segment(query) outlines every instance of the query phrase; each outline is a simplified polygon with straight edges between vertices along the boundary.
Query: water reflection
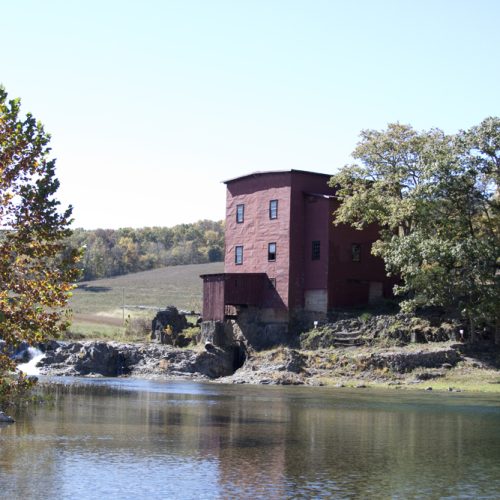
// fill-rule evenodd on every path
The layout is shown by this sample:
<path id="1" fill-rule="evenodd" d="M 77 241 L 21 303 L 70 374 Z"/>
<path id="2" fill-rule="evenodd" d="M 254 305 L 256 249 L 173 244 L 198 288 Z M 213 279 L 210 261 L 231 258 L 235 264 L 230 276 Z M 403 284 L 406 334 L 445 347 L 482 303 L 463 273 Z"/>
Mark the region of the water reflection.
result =
<path id="1" fill-rule="evenodd" d="M 337 390 L 318 388 L 227 386 L 179 382 L 165 383 L 114 379 L 111 384 L 105 381 L 64 387 L 55 392 L 53 407 L 41 407 L 12 426 L 0 428 L 0 485 L 7 498 L 74 498 L 76 493 L 81 498 L 231 498 L 238 497 L 271 498 L 422 497 L 495 498 L 500 488 L 500 398 L 462 395 L 412 394 Z"/>

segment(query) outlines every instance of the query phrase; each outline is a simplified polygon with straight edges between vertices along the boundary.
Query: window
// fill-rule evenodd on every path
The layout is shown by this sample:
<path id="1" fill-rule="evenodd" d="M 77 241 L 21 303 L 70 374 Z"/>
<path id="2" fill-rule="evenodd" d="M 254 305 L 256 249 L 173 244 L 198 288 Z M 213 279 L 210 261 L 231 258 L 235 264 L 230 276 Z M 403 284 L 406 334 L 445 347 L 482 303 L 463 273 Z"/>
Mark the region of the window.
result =
<path id="1" fill-rule="evenodd" d="M 243 246 L 236 246 L 235 249 L 235 264 L 238 265 L 242 265 L 243 263 Z"/>
<path id="2" fill-rule="evenodd" d="M 274 242 L 268 244 L 268 261 L 275 261 L 276 259 L 276 243 Z"/>
<path id="3" fill-rule="evenodd" d="M 320 260 L 320 241 L 312 241 L 312 260 Z"/>
<path id="4" fill-rule="evenodd" d="M 276 278 L 269 278 L 269 288 L 272 289 L 276 289 Z"/>
<path id="5" fill-rule="evenodd" d="M 271 200 L 269 204 L 269 218 L 272 219 L 277 219 L 278 217 L 278 200 Z"/>
<path id="6" fill-rule="evenodd" d="M 238 204 L 236 208 L 236 222 L 239 223 L 243 223 L 244 221 L 244 204 Z"/>
<path id="7" fill-rule="evenodd" d="M 361 260 L 361 245 L 359 244 L 352 244 L 351 249 L 351 253 L 352 261 L 355 262 L 360 262 Z"/>

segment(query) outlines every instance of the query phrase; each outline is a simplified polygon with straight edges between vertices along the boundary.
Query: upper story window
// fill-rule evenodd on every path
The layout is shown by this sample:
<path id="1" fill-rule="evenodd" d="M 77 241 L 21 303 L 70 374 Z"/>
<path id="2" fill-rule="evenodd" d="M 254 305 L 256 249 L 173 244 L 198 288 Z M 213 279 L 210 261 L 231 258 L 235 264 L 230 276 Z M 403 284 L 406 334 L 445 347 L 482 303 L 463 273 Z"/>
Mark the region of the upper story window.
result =
<path id="1" fill-rule="evenodd" d="M 277 219 L 278 217 L 278 200 L 270 200 L 269 207 L 269 218 L 272 219 Z"/>
<path id="2" fill-rule="evenodd" d="M 320 241 L 312 241 L 312 260 L 320 260 Z"/>
<path id="3" fill-rule="evenodd" d="M 360 262 L 361 260 L 361 245 L 356 243 L 353 243 L 351 247 L 351 253 L 352 261 L 355 262 Z"/>
<path id="4" fill-rule="evenodd" d="M 235 249 L 235 264 L 238 265 L 242 265 L 243 263 L 243 246 L 236 246 Z"/>
<path id="5" fill-rule="evenodd" d="M 236 222 L 239 223 L 243 223 L 244 221 L 244 204 L 238 204 L 236 207 Z"/>
<path id="6" fill-rule="evenodd" d="M 274 242 L 268 244 L 268 261 L 275 261 L 276 259 L 276 243 Z"/>

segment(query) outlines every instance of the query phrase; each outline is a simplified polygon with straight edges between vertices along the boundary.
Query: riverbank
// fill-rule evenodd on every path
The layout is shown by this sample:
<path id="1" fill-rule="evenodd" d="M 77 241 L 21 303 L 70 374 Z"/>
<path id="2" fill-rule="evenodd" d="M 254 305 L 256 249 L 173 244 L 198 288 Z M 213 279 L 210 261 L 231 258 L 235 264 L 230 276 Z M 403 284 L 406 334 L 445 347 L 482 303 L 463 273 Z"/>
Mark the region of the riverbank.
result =
<path id="1" fill-rule="evenodd" d="M 258 352 L 249 352 L 245 360 L 238 360 L 234 351 L 208 346 L 208 348 L 184 349 L 150 343 L 86 342 L 60 342 L 52 341 L 45 346 L 45 354 L 37 363 L 38 374 L 51 376 L 122 377 L 204 380 L 221 383 L 240 384 L 332 386 L 361 388 L 376 387 L 403 389 L 488 392 L 500 392 L 500 349 L 491 344 L 474 346 L 455 342 L 441 342 L 394 347 L 352 346 L 309 350 L 284 347 Z"/>
<path id="2" fill-rule="evenodd" d="M 257 354 L 232 376 L 219 379 L 218 382 L 239 383 L 326 385 L 341 387 L 368 388 L 372 387 L 403 389 L 487 392 L 500 393 L 500 373 L 498 366 L 500 351 L 491 346 L 492 350 L 474 349 L 467 345 L 447 342 L 433 344 L 415 345 L 393 348 L 367 347 L 352 347 L 309 351 L 281 348 Z"/>

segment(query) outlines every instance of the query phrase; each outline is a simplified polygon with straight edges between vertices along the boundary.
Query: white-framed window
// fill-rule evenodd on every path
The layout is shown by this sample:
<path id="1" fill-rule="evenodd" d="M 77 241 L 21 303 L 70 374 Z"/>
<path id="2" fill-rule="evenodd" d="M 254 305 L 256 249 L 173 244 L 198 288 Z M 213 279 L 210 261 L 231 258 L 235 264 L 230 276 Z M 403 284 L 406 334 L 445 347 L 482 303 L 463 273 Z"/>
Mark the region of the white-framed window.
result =
<path id="1" fill-rule="evenodd" d="M 236 222 L 239 223 L 243 223 L 244 221 L 244 204 L 238 204 L 236 207 Z"/>
<path id="2" fill-rule="evenodd" d="M 275 261 L 276 259 L 276 243 L 274 242 L 272 242 L 268 244 L 268 261 Z"/>
<path id="3" fill-rule="evenodd" d="M 269 218 L 272 219 L 277 219 L 278 217 L 278 200 L 274 199 L 276 200 L 270 200 L 269 207 Z"/>
<path id="4" fill-rule="evenodd" d="M 241 245 L 237 245 L 235 248 L 235 264 L 238 265 L 242 265 L 243 263 L 243 246 Z"/>

